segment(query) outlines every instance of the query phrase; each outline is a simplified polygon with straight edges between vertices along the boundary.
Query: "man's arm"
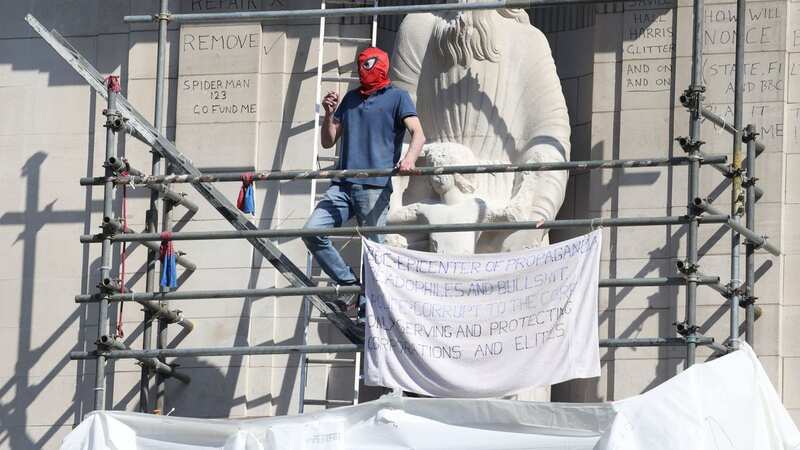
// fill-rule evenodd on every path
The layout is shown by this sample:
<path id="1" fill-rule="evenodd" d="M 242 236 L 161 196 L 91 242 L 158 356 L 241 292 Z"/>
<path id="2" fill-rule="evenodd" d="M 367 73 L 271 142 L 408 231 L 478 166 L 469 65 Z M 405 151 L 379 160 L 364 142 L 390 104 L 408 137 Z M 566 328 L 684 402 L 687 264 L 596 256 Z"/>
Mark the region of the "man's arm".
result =
<path id="1" fill-rule="evenodd" d="M 403 119 L 405 126 L 409 131 L 412 138 L 405 156 L 400 162 L 398 166 L 400 172 L 408 172 L 414 170 L 416 166 L 415 163 L 420 154 L 425 143 L 425 138 L 419 118 L 416 116 L 409 116 Z"/>
<path id="2" fill-rule="evenodd" d="M 341 122 L 333 116 L 339 103 L 338 93 L 331 91 L 324 97 L 322 103 L 325 113 L 321 130 L 321 144 L 323 148 L 330 148 L 335 145 L 341 134 Z"/>

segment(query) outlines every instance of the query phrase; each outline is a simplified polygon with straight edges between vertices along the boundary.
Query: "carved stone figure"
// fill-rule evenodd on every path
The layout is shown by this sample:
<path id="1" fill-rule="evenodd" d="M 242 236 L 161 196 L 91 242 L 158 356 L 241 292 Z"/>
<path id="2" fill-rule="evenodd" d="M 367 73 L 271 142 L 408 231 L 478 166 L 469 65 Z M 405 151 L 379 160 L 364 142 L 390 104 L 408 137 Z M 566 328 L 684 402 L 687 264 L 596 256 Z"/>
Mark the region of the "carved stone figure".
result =
<path id="1" fill-rule="evenodd" d="M 431 189 L 439 196 L 440 203 L 427 203 L 417 202 L 404 206 L 390 203 L 389 221 L 396 224 L 409 223 L 445 224 L 450 223 L 478 223 L 484 221 L 488 210 L 485 200 L 476 195 L 480 180 L 486 174 L 454 174 L 426 177 Z M 433 143 L 424 146 L 418 162 L 420 166 L 440 167 L 445 166 L 479 164 L 477 160 L 468 147 L 455 143 Z M 458 233 L 431 233 L 429 249 L 437 253 L 456 254 L 474 254 L 479 232 L 460 232 Z M 407 246 L 407 242 L 396 236 L 390 236 L 389 244 Z M 400 196 L 394 196 L 394 202 L 400 200 Z"/>
<path id="2" fill-rule="evenodd" d="M 424 160 L 433 165 L 557 162 L 568 160 L 570 129 L 567 110 L 549 45 L 544 35 L 530 24 L 525 10 L 500 9 L 494 10 L 408 15 L 401 25 L 396 38 L 391 77 L 394 83 L 414 94 L 419 115 L 429 143 L 423 152 Z M 554 219 L 563 201 L 568 173 L 551 171 L 470 176 L 418 177 L 396 179 L 389 222 L 393 223 L 414 222 L 442 223 L 465 222 L 534 221 Z M 407 242 L 408 247 L 445 253 L 462 253 L 508 251 L 548 244 L 546 230 L 525 230 L 513 232 L 453 233 L 433 235 L 431 239 L 408 236 L 389 239 L 396 244 Z"/>

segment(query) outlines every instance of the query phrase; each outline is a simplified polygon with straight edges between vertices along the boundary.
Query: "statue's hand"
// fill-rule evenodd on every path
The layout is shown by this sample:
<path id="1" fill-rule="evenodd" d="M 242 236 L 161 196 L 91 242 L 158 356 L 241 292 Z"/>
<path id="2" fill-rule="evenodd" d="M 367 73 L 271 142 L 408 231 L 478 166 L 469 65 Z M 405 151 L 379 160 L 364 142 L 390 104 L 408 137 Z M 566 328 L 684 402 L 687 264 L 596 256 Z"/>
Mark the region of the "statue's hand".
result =
<path id="1" fill-rule="evenodd" d="M 408 240 L 405 236 L 397 234 L 390 234 L 386 235 L 384 243 L 389 246 L 403 248 L 408 248 L 409 244 Z"/>
<path id="2" fill-rule="evenodd" d="M 394 210 L 390 209 L 387 220 L 388 224 L 401 224 L 414 223 L 418 222 L 420 205 L 419 203 L 414 203 Z"/>

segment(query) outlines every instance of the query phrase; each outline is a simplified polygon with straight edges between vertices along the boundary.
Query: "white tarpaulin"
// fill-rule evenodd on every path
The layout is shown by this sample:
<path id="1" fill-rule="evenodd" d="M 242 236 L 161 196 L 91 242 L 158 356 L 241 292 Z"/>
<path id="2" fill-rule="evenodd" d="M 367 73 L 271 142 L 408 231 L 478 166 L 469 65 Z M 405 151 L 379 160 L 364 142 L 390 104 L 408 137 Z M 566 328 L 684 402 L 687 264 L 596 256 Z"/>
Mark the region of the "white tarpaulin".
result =
<path id="1" fill-rule="evenodd" d="M 623 450 L 784 450 L 800 448 L 800 435 L 751 349 L 746 346 L 741 350 L 709 363 L 696 365 L 645 394 L 617 402 L 594 404 L 571 404 L 482 399 L 433 399 L 387 398 L 359 405 L 299 416 L 233 420 L 219 419 L 194 419 L 109 411 L 91 413 L 64 441 L 62 450 L 178 450 L 201 449 L 246 450 L 289 449 L 293 450 L 390 449 L 472 449 Z"/>
<path id="2" fill-rule="evenodd" d="M 531 387 L 549 385 L 575 378 L 595 377 L 600 375 L 597 311 L 598 274 L 602 234 L 597 231 L 547 247 L 515 252 L 471 255 L 447 255 L 415 251 L 364 241 L 364 287 L 368 299 L 365 350 L 365 383 L 437 397 L 496 397 L 511 394 Z"/>

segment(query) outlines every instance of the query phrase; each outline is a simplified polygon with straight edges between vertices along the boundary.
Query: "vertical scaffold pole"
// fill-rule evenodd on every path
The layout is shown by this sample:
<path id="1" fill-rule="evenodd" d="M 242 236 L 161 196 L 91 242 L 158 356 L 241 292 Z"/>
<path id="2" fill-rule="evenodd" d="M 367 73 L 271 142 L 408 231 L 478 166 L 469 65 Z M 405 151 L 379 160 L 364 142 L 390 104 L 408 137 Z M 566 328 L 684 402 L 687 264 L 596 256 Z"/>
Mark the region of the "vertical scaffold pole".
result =
<path id="1" fill-rule="evenodd" d="M 377 44 L 377 34 L 378 20 L 379 16 L 377 14 L 372 16 L 371 31 L 371 46 L 376 48 Z M 373 7 L 379 7 L 379 0 L 373 0 Z"/>
<path id="2" fill-rule="evenodd" d="M 693 41 L 691 85 L 688 90 L 687 94 L 690 104 L 690 141 L 687 150 L 692 160 L 688 167 L 688 189 L 687 212 L 692 219 L 688 225 L 686 266 L 689 271 L 686 281 L 686 296 L 684 334 L 687 342 L 685 366 L 689 367 L 695 363 L 696 337 L 696 301 L 697 289 L 696 272 L 698 257 L 697 237 L 698 233 L 697 210 L 693 203 L 699 190 L 700 155 L 699 148 L 701 144 L 700 138 L 702 95 L 704 89 L 702 83 L 703 34 L 704 0 L 694 0 L 693 11 Z"/>
<path id="3" fill-rule="evenodd" d="M 747 178 L 746 185 L 746 227 L 751 230 L 755 230 L 755 223 L 756 179 L 755 175 L 756 159 L 756 135 L 753 125 L 748 125 L 745 130 L 744 137 L 746 144 L 746 174 Z M 745 282 L 746 288 L 743 303 L 745 307 L 745 337 L 747 344 L 754 346 L 755 296 L 754 288 L 755 282 L 755 244 L 747 239 L 746 244 Z"/>
<path id="4" fill-rule="evenodd" d="M 117 138 L 115 124 L 119 124 L 122 120 L 117 117 L 116 106 L 117 94 L 119 90 L 119 76 L 110 76 L 107 81 L 107 108 L 105 112 L 106 118 L 106 141 L 105 162 L 116 155 L 116 142 Z M 94 409 L 102 411 L 105 407 L 105 381 L 106 358 L 102 350 L 96 362 L 96 371 Z M 99 303 L 98 328 L 98 345 L 101 338 L 109 335 L 109 303 L 108 298 L 109 292 L 106 291 Z M 100 280 L 109 279 L 112 260 L 112 244 L 110 235 L 106 234 L 102 242 L 101 253 Z M 104 183 L 103 211 L 104 217 L 113 217 L 113 204 L 114 184 L 111 180 Z M 107 178 L 113 176 L 113 170 L 110 164 L 105 164 L 105 174 Z"/>
<path id="5" fill-rule="evenodd" d="M 322 97 L 322 83 L 326 26 L 326 17 L 320 17 L 319 28 L 318 47 L 315 90 L 315 102 L 314 129 L 312 149 L 312 167 L 316 170 L 320 168 L 318 159 L 321 145 L 321 119 L 323 114 Z M 307 355 L 303 353 L 300 357 L 300 377 L 298 413 L 303 415 L 308 370 Z M 309 323 L 313 310 L 310 300 L 305 296 L 303 300 L 303 321 L 304 325 L 302 339 L 303 345 L 307 344 Z M 316 179 L 311 179 L 309 205 L 309 215 L 313 212 L 317 201 L 316 196 L 318 184 Z M 306 263 L 306 273 L 311 278 L 313 263 L 313 257 L 308 251 Z M 327 6 L 325 0 L 321 0 L 320 9 L 325 10 Z"/>
<path id="6" fill-rule="evenodd" d="M 169 13 L 168 8 L 168 0 L 160 0 L 158 19 L 158 34 L 155 97 L 154 126 L 160 133 L 164 134 L 164 89 L 166 66 L 166 49 L 167 29 Z M 156 264 L 158 257 L 154 251 L 148 251 L 147 292 L 155 292 Z M 158 226 L 158 194 L 154 190 L 150 198 L 150 208 L 148 215 L 147 228 L 155 231 Z M 164 377 L 156 373 L 156 403 L 155 408 L 164 413 Z M 166 322 L 159 318 L 157 332 L 157 348 L 161 348 L 166 342 Z M 163 218 L 162 222 L 163 230 L 168 230 L 170 218 L 168 200 L 165 196 L 163 207 Z M 161 172 L 159 153 L 153 148 L 152 153 L 152 173 L 156 174 Z M 150 317 L 146 317 L 148 333 L 151 334 L 153 318 L 151 314 Z M 152 336 L 147 336 L 146 345 L 152 346 Z M 161 306 L 167 307 L 162 301 Z M 164 174 L 169 174 L 168 169 Z"/>
<path id="7" fill-rule="evenodd" d="M 744 76 L 743 70 L 744 60 L 746 0 L 737 0 L 737 14 L 735 52 L 734 127 L 731 172 L 731 219 L 738 224 L 744 211 L 742 183 L 742 128 Z M 740 258 L 741 236 L 737 231 L 731 228 L 730 291 L 729 301 L 730 305 L 730 322 L 729 345 L 731 349 L 737 349 L 739 341 L 739 304 L 741 299 Z"/>

